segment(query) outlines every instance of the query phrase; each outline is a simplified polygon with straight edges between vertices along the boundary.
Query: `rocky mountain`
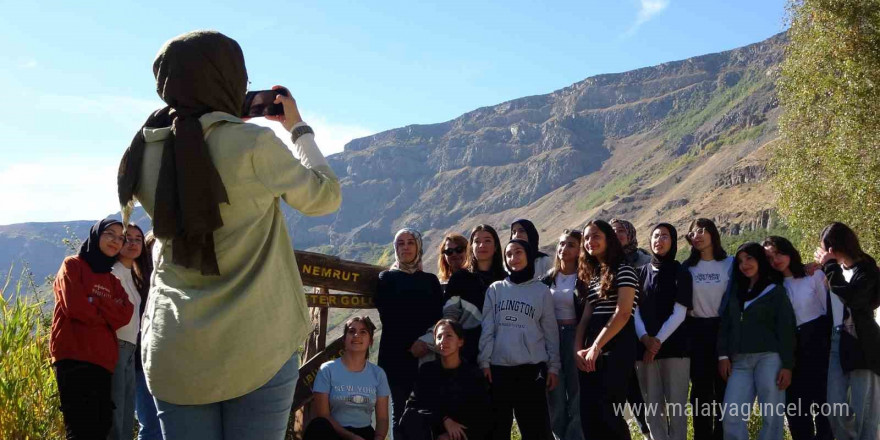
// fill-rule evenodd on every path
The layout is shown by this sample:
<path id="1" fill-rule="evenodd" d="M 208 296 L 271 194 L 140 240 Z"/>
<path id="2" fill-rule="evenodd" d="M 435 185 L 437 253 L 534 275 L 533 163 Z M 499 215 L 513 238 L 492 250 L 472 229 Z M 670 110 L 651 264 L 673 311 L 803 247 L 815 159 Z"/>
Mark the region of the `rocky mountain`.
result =
<path id="1" fill-rule="evenodd" d="M 329 162 L 343 182 L 343 205 L 334 215 L 312 218 L 285 210 L 295 247 L 371 262 L 387 262 L 390 256 L 389 244 L 396 230 L 407 225 L 424 231 L 429 260 L 436 258 L 436 244 L 446 231 L 466 232 L 477 223 L 489 223 L 505 231 L 513 218 L 532 218 L 542 234 L 542 245 L 549 247 L 563 228 L 582 226 L 589 218 L 629 218 L 646 235 L 648 225 L 664 219 L 683 226 L 695 216 L 714 217 L 728 234 L 772 227 L 774 196 L 765 183 L 767 146 L 776 136 L 777 102 L 773 88 L 787 39 L 783 33 L 770 39 L 737 49 L 625 72 L 595 76 L 545 95 L 526 97 L 471 111 L 452 120 L 438 124 L 406 126 L 351 141 L 342 152 L 329 157 Z M 11 242 L 16 225 L 0 227 L 0 268 L 14 258 L 27 257 L 35 269 L 35 261 L 51 261 L 51 272 L 56 271 L 60 256 L 39 250 L 37 242 L 55 242 L 64 224 L 55 224 L 52 231 Z"/>
<path id="2" fill-rule="evenodd" d="M 337 214 L 321 218 L 289 217 L 297 246 L 312 247 L 351 258 L 373 260 L 388 256 L 388 245 L 395 230 L 407 225 L 424 231 L 430 247 L 448 230 L 465 232 L 478 223 L 489 223 L 505 229 L 511 220 L 521 217 L 533 219 L 543 234 L 542 245 L 552 243 L 558 230 L 583 225 L 587 219 L 618 216 L 630 219 L 641 229 L 661 219 L 683 224 L 696 215 L 717 218 L 725 232 L 739 232 L 763 225 L 753 219 L 773 209 L 773 196 L 764 183 L 766 155 L 763 146 L 776 137 L 777 102 L 773 88 L 787 37 L 780 34 L 762 42 L 728 51 L 616 74 L 598 75 L 546 95 L 521 98 L 470 112 L 448 122 L 428 125 L 413 125 L 354 140 L 329 160 L 343 182 L 344 204 Z"/>

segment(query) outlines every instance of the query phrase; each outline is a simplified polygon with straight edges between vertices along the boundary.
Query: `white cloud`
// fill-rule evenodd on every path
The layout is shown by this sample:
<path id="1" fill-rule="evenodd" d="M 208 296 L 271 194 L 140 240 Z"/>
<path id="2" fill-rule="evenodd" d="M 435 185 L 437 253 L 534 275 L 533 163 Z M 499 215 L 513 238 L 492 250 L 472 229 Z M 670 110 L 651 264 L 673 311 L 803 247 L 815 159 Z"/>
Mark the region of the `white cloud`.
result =
<path id="1" fill-rule="evenodd" d="M 38 62 L 34 59 L 24 59 L 26 60 L 21 60 L 17 65 L 18 68 L 23 69 L 32 69 L 38 67 Z"/>
<path id="2" fill-rule="evenodd" d="M 354 139 L 370 135 L 376 132 L 369 129 L 358 125 L 334 123 L 321 116 L 307 113 L 303 113 L 303 119 L 314 129 L 316 142 L 325 156 L 343 151 L 344 145 Z M 254 118 L 249 121 L 262 126 L 271 127 L 281 139 L 291 148 L 290 136 L 279 123 L 272 122 L 262 118 Z"/>
<path id="3" fill-rule="evenodd" d="M 650 20 L 669 6 L 670 0 L 640 0 L 640 7 L 637 15 L 636 20 L 624 35 L 627 36 L 634 34 L 640 26 Z"/>
<path id="4" fill-rule="evenodd" d="M 0 225 L 14 223 L 40 221 L 57 221 L 83 219 L 96 219 L 118 210 L 115 182 L 118 158 L 107 158 L 93 159 L 72 156 L 47 158 L 43 161 L 12 164 L 0 169 L 0 188 L 5 188 L 0 193 Z"/>

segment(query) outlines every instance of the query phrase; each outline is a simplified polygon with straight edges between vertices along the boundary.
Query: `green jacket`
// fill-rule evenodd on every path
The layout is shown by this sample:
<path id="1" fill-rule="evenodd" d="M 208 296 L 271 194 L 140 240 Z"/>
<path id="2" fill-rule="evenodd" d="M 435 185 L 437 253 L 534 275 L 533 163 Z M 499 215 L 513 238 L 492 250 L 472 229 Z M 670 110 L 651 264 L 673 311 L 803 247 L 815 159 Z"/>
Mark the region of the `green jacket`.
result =
<path id="1" fill-rule="evenodd" d="M 785 289 L 782 285 L 776 284 L 769 291 L 758 297 L 743 311 L 736 293 L 732 292 L 723 314 L 718 342 L 718 355 L 724 357 L 732 357 L 737 354 L 771 352 L 779 353 L 783 368 L 792 369 L 794 365 L 796 322 L 794 311 Z"/>
<path id="2" fill-rule="evenodd" d="M 221 276 L 211 276 L 171 263 L 173 240 L 158 238 L 153 250 L 155 269 L 143 319 L 142 336 L 142 358 L 149 388 L 156 398 L 179 405 L 205 404 L 231 399 L 248 393 L 267 383 L 291 357 L 303 341 L 311 327 L 299 272 L 281 204 L 285 203 L 305 215 L 324 215 L 334 212 L 341 203 L 340 183 L 316 145 L 312 134 L 300 135 L 294 146 L 296 157 L 269 128 L 254 125 L 222 112 L 211 112 L 200 117 L 210 155 L 227 191 L 230 203 L 219 205 L 224 226 L 214 232 L 215 247 Z M 149 215 L 153 214 L 164 143 L 171 128 L 147 129 L 143 130 L 146 143 L 141 179 L 135 195 Z"/>

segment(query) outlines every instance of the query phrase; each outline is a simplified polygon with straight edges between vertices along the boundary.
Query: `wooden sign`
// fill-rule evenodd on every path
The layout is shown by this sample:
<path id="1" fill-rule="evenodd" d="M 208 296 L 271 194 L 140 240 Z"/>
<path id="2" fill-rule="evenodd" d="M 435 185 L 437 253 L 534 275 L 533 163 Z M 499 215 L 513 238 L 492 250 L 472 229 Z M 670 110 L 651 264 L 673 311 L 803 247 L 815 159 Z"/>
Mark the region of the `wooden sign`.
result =
<path id="1" fill-rule="evenodd" d="M 296 386 L 293 404 L 292 411 L 296 411 L 310 400 L 312 395 L 312 388 L 316 376 L 322 364 L 328 361 L 341 357 L 344 350 L 344 337 L 339 337 L 325 348 L 324 350 L 307 361 L 299 370 L 299 378 Z"/>
<path id="2" fill-rule="evenodd" d="M 306 296 L 308 307 L 337 308 L 356 308 L 360 309 L 375 308 L 372 295 L 348 294 L 325 294 L 307 293 Z"/>
<path id="3" fill-rule="evenodd" d="M 378 280 L 378 275 L 386 268 L 362 263 L 343 260 L 336 257 L 316 253 L 301 251 L 294 251 L 303 284 L 307 286 L 322 287 L 327 289 L 368 295 L 372 295 L 375 291 Z"/>

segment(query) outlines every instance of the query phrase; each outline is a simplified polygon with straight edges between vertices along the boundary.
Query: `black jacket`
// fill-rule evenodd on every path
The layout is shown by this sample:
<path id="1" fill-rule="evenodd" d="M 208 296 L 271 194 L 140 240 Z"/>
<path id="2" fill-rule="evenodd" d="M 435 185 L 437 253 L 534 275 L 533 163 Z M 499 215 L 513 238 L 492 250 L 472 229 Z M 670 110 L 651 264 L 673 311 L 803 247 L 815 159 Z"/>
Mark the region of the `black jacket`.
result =
<path id="1" fill-rule="evenodd" d="M 872 258 L 865 258 L 853 267 L 853 275 L 848 283 L 844 277 L 841 266 L 834 260 L 827 262 L 823 268 L 830 287 L 830 292 L 836 294 L 850 311 L 855 327 L 858 343 L 850 344 L 841 339 L 841 363 L 845 371 L 860 369 L 869 369 L 880 376 L 880 328 L 874 319 L 873 314 L 880 304 L 880 272 Z"/>

